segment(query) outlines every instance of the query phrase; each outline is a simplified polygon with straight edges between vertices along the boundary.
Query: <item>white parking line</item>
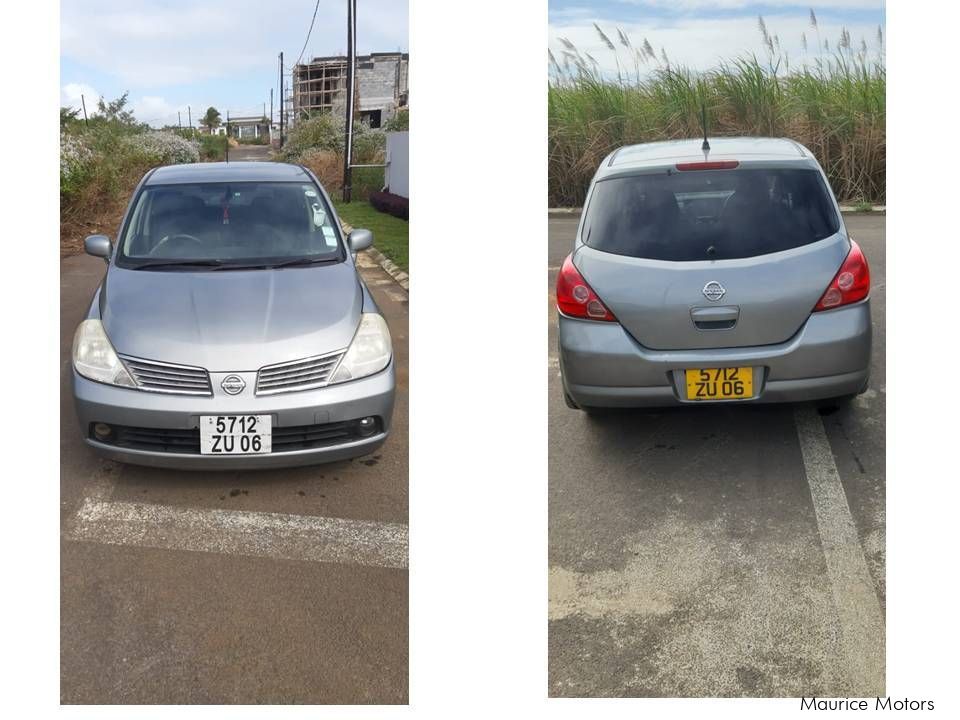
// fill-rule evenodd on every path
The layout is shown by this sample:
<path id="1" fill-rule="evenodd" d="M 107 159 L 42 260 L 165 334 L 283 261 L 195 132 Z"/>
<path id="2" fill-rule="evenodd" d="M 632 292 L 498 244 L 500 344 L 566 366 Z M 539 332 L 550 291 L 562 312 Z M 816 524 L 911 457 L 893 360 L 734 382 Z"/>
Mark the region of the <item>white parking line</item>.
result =
<path id="1" fill-rule="evenodd" d="M 119 545 L 193 551 L 294 560 L 348 564 L 405 569 L 408 563 L 408 527 L 401 524 L 260 512 L 183 508 L 152 504 L 108 501 L 102 497 L 87 497 L 65 534 L 66 539 Z"/>
<path id="2" fill-rule="evenodd" d="M 806 475 L 809 485 L 842 636 L 841 640 L 850 684 L 848 691 L 851 696 L 883 696 L 885 692 L 885 630 L 884 619 L 829 443 L 821 418 L 813 407 L 807 405 L 796 408 L 795 417 Z"/>

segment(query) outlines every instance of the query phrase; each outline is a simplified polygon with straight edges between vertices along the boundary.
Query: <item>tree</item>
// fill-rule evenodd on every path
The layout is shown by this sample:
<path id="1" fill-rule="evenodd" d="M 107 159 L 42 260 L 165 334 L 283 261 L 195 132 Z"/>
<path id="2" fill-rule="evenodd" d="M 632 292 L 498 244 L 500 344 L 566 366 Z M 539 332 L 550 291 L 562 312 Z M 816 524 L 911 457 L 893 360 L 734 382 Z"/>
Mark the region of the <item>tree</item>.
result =
<path id="1" fill-rule="evenodd" d="M 134 116 L 133 111 L 127 108 L 129 91 L 125 91 L 120 97 L 112 101 L 106 102 L 102 96 L 98 99 L 98 115 L 110 123 L 115 123 L 124 126 L 136 126 L 137 122 Z"/>
<path id="2" fill-rule="evenodd" d="M 218 110 L 211 106 L 207 110 L 204 116 L 199 121 L 201 126 L 206 128 L 209 132 L 221 125 L 221 116 Z"/>
<path id="3" fill-rule="evenodd" d="M 68 126 L 72 125 L 78 121 L 78 117 L 80 112 L 79 108 L 66 107 L 60 106 L 60 123 L 61 129 Z"/>

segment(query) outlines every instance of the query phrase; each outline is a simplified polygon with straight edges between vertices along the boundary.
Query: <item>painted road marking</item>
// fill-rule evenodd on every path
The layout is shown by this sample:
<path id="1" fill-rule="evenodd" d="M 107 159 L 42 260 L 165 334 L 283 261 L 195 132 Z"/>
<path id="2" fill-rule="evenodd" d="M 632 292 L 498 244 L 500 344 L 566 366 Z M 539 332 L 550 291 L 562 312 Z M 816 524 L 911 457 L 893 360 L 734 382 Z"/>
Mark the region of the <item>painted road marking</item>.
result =
<path id="1" fill-rule="evenodd" d="M 87 498 L 65 533 L 66 539 L 116 545 L 135 546 L 318 562 L 322 562 L 406 569 L 408 562 L 408 527 L 403 524 L 262 512 L 184 508 L 153 504 L 109 501 Z"/>
<path id="2" fill-rule="evenodd" d="M 796 408 L 795 418 L 805 471 L 809 485 L 842 637 L 841 643 L 846 660 L 845 664 L 850 682 L 849 694 L 859 696 L 885 696 L 885 628 L 884 619 L 830 446 L 821 418 L 811 404 Z"/>

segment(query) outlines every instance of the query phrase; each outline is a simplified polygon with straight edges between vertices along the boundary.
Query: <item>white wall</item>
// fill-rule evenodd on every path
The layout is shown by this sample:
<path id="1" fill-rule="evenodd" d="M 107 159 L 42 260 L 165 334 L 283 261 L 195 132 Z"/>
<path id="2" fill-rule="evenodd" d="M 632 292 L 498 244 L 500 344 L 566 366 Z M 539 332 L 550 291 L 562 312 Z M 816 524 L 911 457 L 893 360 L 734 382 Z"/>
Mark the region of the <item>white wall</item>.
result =
<path id="1" fill-rule="evenodd" d="M 385 183 L 391 193 L 409 198 L 409 151 L 408 132 L 386 132 L 386 158 L 387 166 L 385 174 Z"/>

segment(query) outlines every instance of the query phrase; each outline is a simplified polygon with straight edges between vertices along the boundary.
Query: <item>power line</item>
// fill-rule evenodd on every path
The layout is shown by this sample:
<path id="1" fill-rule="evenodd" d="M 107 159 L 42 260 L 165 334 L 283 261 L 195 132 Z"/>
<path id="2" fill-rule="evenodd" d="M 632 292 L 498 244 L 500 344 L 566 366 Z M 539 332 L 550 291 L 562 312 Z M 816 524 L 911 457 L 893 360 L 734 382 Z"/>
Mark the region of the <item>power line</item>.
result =
<path id="1" fill-rule="evenodd" d="M 307 47 L 314 24 L 319 6 L 319 0 L 317 0 L 313 14 L 311 22 L 303 48 L 301 52 L 295 65 L 299 64 Z"/>

